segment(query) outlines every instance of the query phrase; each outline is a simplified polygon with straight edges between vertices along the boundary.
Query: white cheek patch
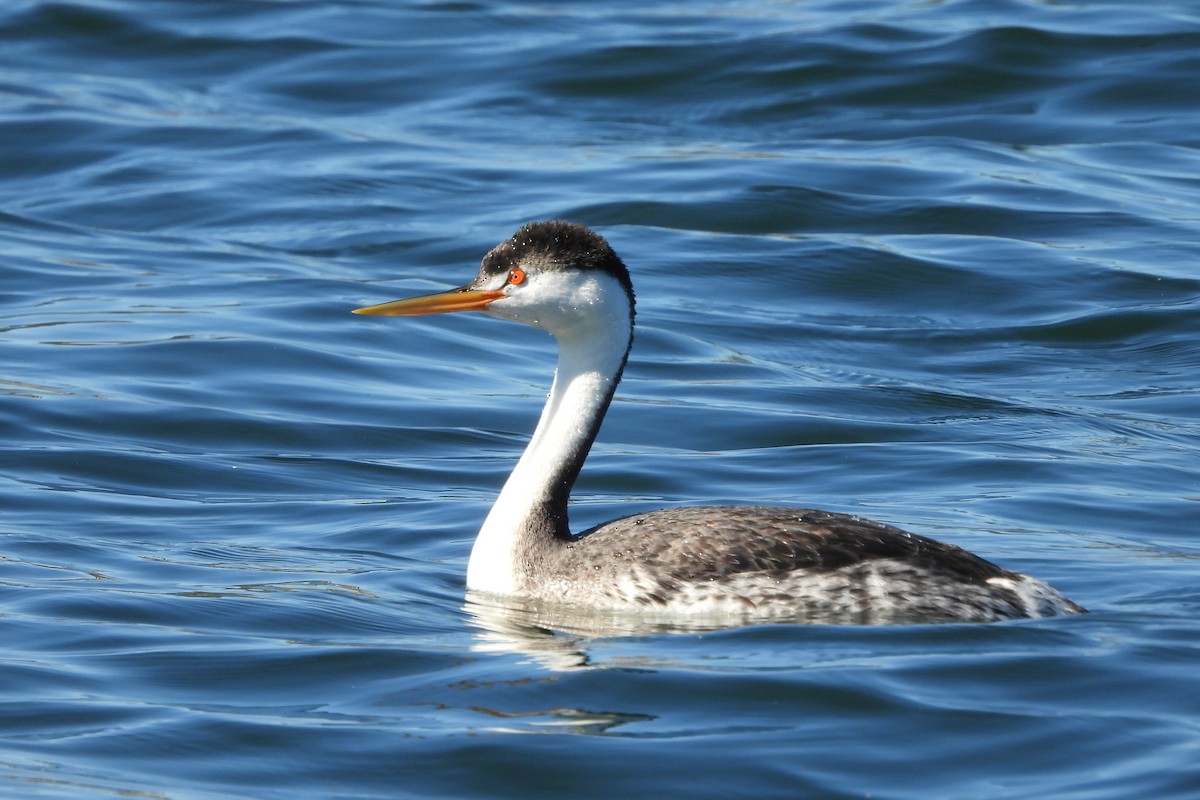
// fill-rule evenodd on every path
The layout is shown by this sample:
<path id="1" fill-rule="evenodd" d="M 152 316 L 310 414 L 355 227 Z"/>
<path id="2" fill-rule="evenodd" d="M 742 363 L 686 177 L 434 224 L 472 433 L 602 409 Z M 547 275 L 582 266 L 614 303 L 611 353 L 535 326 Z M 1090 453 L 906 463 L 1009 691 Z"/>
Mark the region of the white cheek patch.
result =
<path id="1" fill-rule="evenodd" d="M 627 307 L 623 290 L 615 280 L 604 273 L 584 274 L 574 269 L 530 274 L 524 284 L 510 285 L 505 289 L 506 297 L 492 302 L 485 311 L 494 316 L 527 324 L 546 329 L 556 334 L 567 332 L 581 323 L 588 315 L 581 313 L 583 309 L 611 302 Z"/>

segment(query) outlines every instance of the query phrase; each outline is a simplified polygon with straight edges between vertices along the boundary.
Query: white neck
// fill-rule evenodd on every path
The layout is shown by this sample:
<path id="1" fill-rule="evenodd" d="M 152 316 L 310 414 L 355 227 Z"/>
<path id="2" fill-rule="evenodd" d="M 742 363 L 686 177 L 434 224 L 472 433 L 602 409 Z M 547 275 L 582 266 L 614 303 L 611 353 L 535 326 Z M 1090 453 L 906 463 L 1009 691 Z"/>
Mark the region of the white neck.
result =
<path id="1" fill-rule="evenodd" d="M 554 536 L 551 531 L 530 524 L 535 518 L 546 519 L 545 511 L 560 515 L 565 527 L 567 495 L 604 416 L 619 378 L 632 336 L 632 315 L 624 291 L 607 293 L 604 300 L 592 303 L 583 315 L 575 307 L 569 321 L 543 313 L 536 324 L 551 331 L 559 344 L 559 359 L 552 387 L 534 434 L 487 517 L 475 541 L 468 564 L 467 581 L 468 589 L 501 594 L 521 593 L 523 567 L 529 563 L 531 551 L 564 545 L 566 540 Z"/>

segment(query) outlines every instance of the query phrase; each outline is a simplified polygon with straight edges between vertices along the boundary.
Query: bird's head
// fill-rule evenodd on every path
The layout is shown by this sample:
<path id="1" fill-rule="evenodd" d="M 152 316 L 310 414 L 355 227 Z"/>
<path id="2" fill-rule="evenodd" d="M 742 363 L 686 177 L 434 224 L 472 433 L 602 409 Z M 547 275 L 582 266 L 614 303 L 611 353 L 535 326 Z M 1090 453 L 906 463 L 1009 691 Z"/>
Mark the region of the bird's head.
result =
<path id="1" fill-rule="evenodd" d="M 574 331 L 583 331 L 595 325 L 631 325 L 633 316 L 634 296 L 628 270 L 604 238 L 582 226 L 562 221 L 526 223 L 508 240 L 497 245 L 483 258 L 478 275 L 469 283 L 456 289 L 356 309 L 353 313 L 389 316 L 411 316 L 477 310 L 493 316 L 544 328 L 559 338 Z"/>

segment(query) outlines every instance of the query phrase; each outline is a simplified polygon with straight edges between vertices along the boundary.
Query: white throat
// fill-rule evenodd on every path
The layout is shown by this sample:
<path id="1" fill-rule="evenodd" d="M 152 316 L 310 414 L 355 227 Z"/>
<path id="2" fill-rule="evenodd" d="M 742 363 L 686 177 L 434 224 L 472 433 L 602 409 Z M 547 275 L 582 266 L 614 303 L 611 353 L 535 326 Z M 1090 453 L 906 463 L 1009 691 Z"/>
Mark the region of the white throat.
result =
<path id="1" fill-rule="evenodd" d="M 558 341 L 559 356 L 553 384 L 533 436 L 489 513 L 475 541 L 467 568 L 467 585 L 470 590 L 502 594 L 519 594 L 522 588 L 523 566 L 529 563 L 528 550 L 561 546 L 562 540 L 527 537 L 527 523 L 539 509 L 560 499 L 564 502 L 575 474 L 568 475 L 566 486 L 560 486 L 565 466 L 586 456 L 619 379 L 632 336 L 632 310 L 621 283 L 603 273 L 588 274 L 586 283 L 580 286 L 578 273 L 550 273 L 542 275 L 538 293 L 558 298 L 548 307 L 540 302 L 536 308 L 531 300 L 504 307 L 509 298 L 495 303 L 494 315 L 521 321 L 548 329 Z"/>

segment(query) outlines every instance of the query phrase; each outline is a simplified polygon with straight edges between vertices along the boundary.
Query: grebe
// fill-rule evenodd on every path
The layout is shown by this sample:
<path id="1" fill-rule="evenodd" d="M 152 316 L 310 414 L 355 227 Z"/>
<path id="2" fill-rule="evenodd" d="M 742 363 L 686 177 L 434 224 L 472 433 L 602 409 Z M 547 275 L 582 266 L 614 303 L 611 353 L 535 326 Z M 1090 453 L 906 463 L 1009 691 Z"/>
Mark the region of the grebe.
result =
<path id="1" fill-rule="evenodd" d="M 560 356 L 549 396 L 533 436 L 478 533 L 467 565 L 467 589 L 532 602 L 599 610 L 695 618 L 701 616 L 748 620 L 884 623 L 949 620 L 982 622 L 1085 611 L 1041 581 L 999 567 L 960 548 L 851 515 L 794 507 L 722 506 L 669 508 L 622 518 L 573 536 L 568 526 L 568 497 L 613 397 L 632 345 L 634 294 L 628 270 L 604 238 L 580 225 L 556 221 L 529 223 L 484 256 L 477 278 L 461 288 L 355 309 L 359 315 L 410 316 L 472 310 L 545 329 L 557 340 Z"/>

